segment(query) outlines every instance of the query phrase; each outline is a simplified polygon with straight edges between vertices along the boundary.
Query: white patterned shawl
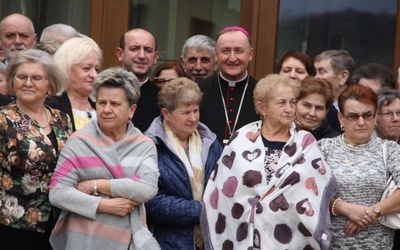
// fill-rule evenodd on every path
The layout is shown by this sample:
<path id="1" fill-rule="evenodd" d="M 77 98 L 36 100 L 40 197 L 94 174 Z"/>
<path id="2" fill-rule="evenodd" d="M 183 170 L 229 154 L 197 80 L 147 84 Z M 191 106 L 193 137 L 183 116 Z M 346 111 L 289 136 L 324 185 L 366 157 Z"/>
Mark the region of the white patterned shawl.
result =
<path id="1" fill-rule="evenodd" d="M 88 125 L 72 134 L 60 155 L 55 172 L 51 180 L 50 199 L 51 203 L 63 210 L 52 234 L 50 240 L 54 249 L 71 249 L 75 250 L 98 249 L 131 249 L 159 249 L 158 244 L 146 226 L 144 202 L 150 200 L 157 192 L 158 171 L 157 162 L 157 152 L 153 142 L 130 123 L 125 134 L 119 141 L 115 142 L 104 134 L 99 127 L 96 119 L 92 119 Z M 106 213 L 97 213 L 96 211 L 101 199 L 111 198 L 102 194 L 100 196 L 88 195 L 76 189 L 76 185 L 80 181 L 93 179 L 110 179 L 110 185 L 111 197 L 122 197 L 137 201 L 139 205 L 128 215 L 123 217 Z"/>
<path id="2" fill-rule="evenodd" d="M 262 122 L 258 121 L 245 126 L 233 134 L 228 144 L 225 148 L 207 185 L 204 197 L 204 205 L 201 222 L 206 249 L 328 249 L 331 237 L 329 230 L 330 222 L 329 203 L 336 191 L 337 185 L 329 167 L 325 162 L 313 136 L 305 131 L 297 131 L 293 123 L 290 128 L 291 137 L 285 145 L 271 181 L 266 184 L 266 173 L 264 169 L 265 149 L 260 131 Z"/>

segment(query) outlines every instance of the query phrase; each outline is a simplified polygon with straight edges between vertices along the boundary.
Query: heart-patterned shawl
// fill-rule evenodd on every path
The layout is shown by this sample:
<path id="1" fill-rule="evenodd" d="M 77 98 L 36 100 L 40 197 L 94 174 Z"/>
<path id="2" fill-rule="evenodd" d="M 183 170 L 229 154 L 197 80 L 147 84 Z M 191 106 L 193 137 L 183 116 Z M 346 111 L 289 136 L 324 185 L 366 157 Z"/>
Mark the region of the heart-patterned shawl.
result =
<path id="1" fill-rule="evenodd" d="M 201 222 L 206 249 L 328 249 L 331 238 L 329 230 L 330 222 L 329 203 L 336 192 L 337 185 L 329 167 L 325 162 L 313 136 L 305 131 L 298 131 L 292 123 L 290 129 L 291 137 L 285 145 L 272 178 L 267 185 L 266 174 L 264 169 L 265 149 L 260 131 L 262 122 L 258 121 L 245 126 L 232 135 L 219 160 L 206 188 Z"/>

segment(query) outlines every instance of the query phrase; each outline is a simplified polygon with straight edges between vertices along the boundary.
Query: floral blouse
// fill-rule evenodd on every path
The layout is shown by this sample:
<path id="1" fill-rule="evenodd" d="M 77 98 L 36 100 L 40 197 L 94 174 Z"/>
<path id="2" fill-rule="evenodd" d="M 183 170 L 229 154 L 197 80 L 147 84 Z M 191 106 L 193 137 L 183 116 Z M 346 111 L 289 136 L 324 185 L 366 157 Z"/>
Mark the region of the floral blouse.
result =
<path id="1" fill-rule="evenodd" d="M 70 119 L 68 115 L 58 110 L 47 107 L 52 114 L 50 123 L 57 142 L 57 151 L 53 146 L 49 137 L 45 135 L 44 131 L 32 121 L 30 117 L 18 108 L 15 102 L 14 102 L 0 109 L 0 219 L 0 223 L 14 228 L 40 232 L 44 232 L 49 216 L 52 216 L 52 208 L 48 198 L 50 180 L 55 168 L 59 154 L 69 136 L 72 132 L 72 127 Z"/>

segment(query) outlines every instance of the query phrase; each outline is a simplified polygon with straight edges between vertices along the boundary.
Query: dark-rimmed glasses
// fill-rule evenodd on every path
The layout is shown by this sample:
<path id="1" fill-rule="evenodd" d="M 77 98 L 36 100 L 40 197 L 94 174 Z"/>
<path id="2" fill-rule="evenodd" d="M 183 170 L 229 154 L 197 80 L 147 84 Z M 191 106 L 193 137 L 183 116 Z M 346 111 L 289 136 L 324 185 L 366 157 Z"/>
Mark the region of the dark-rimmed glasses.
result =
<path id="1" fill-rule="evenodd" d="M 360 117 L 362 117 L 364 121 L 369 121 L 375 118 L 375 114 L 371 112 L 366 112 L 362 114 L 352 113 L 347 114 L 349 115 L 344 115 L 345 118 L 349 121 L 354 122 L 358 121 Z"/>
<path id="2" fill-rule="evenodd" d="M 154 77 L 153 82 L 156 84 L 165 84 L 175 79 L 177 78 L 167 79 L 169 80 L 159 77 Z"/>

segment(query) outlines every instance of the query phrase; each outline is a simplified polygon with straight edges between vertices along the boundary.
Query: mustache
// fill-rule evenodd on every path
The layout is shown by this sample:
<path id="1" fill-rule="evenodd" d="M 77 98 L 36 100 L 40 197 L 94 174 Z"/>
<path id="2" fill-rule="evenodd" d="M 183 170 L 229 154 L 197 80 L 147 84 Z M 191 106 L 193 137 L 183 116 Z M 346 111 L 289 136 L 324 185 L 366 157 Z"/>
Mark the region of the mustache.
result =
<path id="1" fill-rule="evenodd" d="M 194 75 L 201 75 L 206 74 L 208 73 L 204 70 L 199 70 L 201 71 L 197 70 L 195 70 L 195 69 L 191 71 L 191 74 Z"/>
<path id="2" fill-rule="evenodd" d="M 27 49 L 27 47 L 25 45 L 21 44 L 22 45 L 17 45 L 13 44 L 10 48 L 10 51 L 16 51 L 14 50 L 21 51 Z"/>

